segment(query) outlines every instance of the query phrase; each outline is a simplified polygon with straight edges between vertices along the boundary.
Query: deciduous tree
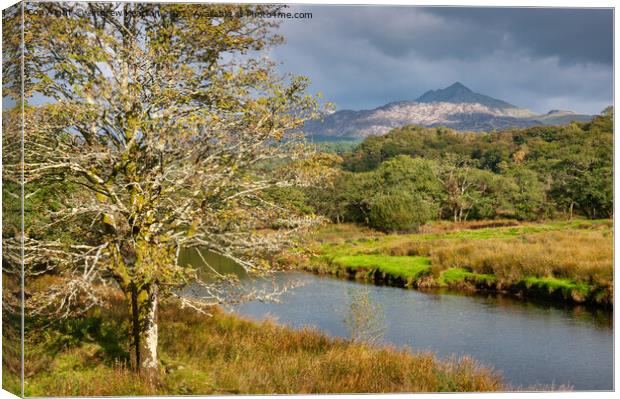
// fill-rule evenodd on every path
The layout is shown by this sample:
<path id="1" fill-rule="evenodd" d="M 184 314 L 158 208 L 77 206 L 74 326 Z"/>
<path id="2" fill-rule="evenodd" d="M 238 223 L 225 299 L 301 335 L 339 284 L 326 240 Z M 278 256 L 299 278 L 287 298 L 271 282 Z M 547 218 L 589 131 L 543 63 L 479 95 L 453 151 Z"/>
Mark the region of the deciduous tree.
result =
<path id="1" fill-rule="evenodd" d="M 103 291 L 113 286 L 123 291 L 131 310 L 133 355 L 136 367 L 153 377 L 157 370 L 157 308 L 161 297 L 173 297 L 197 309 L 226 300 L 226 288 L 235 282 L 227 277 L 208 284 L 199 280 L 195 265 L 178 264 L 179 252 L 185 248 L 204 248 L 235 260 L 249 272 L 262 275 L 270 271 L 269 255 L 278 250 L 292 233 L 311 224 L 314 219 L 272 202 L 265 190 L 307 184 L 317 179 L 316 163 L 296 132 L 306 118 L 317 116 L 316 98 L 305 94 L 308 82 L 305 78 L 277 76 L 270 62 L 259 56 L 261 51 L 282 41 L 274 30 L 278 24 L 254 13 L 277 12 L 277 6 L 194 5 L 139 3 L 57 3 L 27 3 L 24 16 L 25 124 L 24 150 L 25 192 L 27 200 L 42 188 L 61 183 L 71 189 L 47 191 L 48 204 L 25 237 L 26 278 L 52 272 L 58 280 L 45 291 L 28 293 L 28 315 L 67 316 L 104 302 Z M 201 297 L 179 297 L 179 288 L 189 284 L 202 285 Z M 5 94 L 17 98 L 18 81 L 7 82 Z M 62 226 L 66 235 L 33 234 Z M 4 240 L 7 250 L 20 246 L 18 236 Z M 23 166 L 18 162 L 4 166 L 16 172 Z M 20 263 L 19 250 L 6 262 Z M 12 120 L 20 117 L 19 110 L 14 110 Z"/>

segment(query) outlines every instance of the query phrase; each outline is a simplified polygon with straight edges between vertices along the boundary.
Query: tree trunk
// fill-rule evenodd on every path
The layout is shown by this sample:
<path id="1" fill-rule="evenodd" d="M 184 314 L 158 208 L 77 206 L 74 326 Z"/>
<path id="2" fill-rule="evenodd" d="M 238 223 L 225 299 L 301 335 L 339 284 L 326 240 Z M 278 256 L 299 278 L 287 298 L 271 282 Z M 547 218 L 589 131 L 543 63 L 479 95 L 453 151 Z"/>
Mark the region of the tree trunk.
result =
<path id="1" fill-rule="evenodd" d="M 131 336 L 132 340 L 131 345 L 132 345 L 131 362 L 132 367 L 135 371 L 139 371 L 141 362 L 140 339 L 140 320 L 138 306 L 138 291 L 136 285 L 133 283 L 131 283 L 130 288 L 130 293 L 129 293 L 131 304 L 131 325 L 132 329 Z"/>
<path id="2" fill-rule="evenodd" d="M 157 354 L 158 332 L 157 310 L 158 304 L 158 296 L 157 287 L 154 285 L 140 289 L 132 282 L 130 294 L 131 298 L 132 328 L 132 365 L 137 372 L 143 375 L 149 380 L 154 381 L 158 375 L 158 359 Z"/>
<path id="3" fill-rule="evenodd" d="M 158 344 L 158 322 L 157 318 L 158 296 L 157 287 L 153 286 L 150 293 L 148 303 L 149 306 L 145 307 L 146 315 L 144 334 L 144 354 L 142 360 L 141 368 L 151 377 L 157 375 L 158 369 L 157 344 Z"/>

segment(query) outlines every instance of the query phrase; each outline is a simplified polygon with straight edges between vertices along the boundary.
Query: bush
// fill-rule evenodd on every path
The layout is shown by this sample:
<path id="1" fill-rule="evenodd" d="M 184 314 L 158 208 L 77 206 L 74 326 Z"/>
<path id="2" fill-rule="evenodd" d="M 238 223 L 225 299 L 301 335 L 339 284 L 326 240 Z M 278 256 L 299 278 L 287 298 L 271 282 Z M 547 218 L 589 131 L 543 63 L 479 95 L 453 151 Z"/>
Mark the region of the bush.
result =
<path id="1" fill-rule="evenodd" d="M 368 220 L 369 226 L 381 231 L 418 231 L 420 226 L 433 218 L 437 213 L 436 206 L 414 194 L 402 193 L 392 193 L 375 196 L 372 200 L 370 206 L 370 211 Z"/>

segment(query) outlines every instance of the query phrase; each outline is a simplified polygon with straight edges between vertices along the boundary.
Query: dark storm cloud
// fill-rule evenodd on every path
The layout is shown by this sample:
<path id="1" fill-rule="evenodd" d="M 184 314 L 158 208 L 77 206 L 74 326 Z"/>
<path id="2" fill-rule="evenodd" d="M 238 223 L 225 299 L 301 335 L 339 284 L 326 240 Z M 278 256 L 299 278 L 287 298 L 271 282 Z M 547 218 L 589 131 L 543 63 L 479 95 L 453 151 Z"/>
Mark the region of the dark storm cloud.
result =
<path id="1" fill-rule="evenodd" d="M 452 21 L 461 21 L 479 26 L 484 26 L 487 31 L 507 35 L 512 44 L 538 56 L 557 56 L 564 62 L 597 62 L 611 64 L 613 60 L 613 15 L 610 9 L 561 9 L 539 8 L 476 8 L 468 9 L 448 7 L 427 9 L 432 13 Z"/>
<path id="2" fill-rule="evenodd" d="M 554 108 L 567 108 L 583 112 L 598 112 L 612 101 L 612 11 L 602 9 L 527 9 L 354 6 L 295 6 L 295 10 L 311 11 L 314 17 L 309 20 L 286 20 L 281 27 L 288 43 L 274 50 L 272 56 L 283 63 L 282 70 L 310 76 L 314 89 L 323 92 L 326 98 L 342 108 L 360 109 L 378 106 L 394 100 L 414 99 L 427 90 L 444 87 L 458 80 L 475 90 L 539 112 Z"/>

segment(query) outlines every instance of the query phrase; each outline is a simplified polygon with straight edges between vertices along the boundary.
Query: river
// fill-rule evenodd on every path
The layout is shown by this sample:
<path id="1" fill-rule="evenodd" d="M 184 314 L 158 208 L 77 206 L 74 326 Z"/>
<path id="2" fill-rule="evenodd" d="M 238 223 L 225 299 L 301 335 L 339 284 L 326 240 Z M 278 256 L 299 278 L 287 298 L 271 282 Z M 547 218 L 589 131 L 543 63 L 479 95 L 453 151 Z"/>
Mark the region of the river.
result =
<path id="1" fill-rule="evenodd" d="M 575 390 L 613 390 L 613 318 L 611 312 L 586 310 L 580 307 L 561 307 L 529 302 L 493 295 L 466 295 L 455 292 L 427 292 L 366 284 L 299 272 L 280 272 L 275 278 L 279 285 L 298 283 L 304 284 L 282 294 L 279 303 L 254 301 L 228 307 L 229 310 L 247 318 L 258 320 L 271 318 L 282 324 L 295 328 L 311 326 L 331 336 L 351 337 L 350 313 L 354 302 L 366 297 L 372 317 L 383 327 L 376 343 L 398 347 L 407 347 L 414 351 L 432 351 L 440 357 L 467 355 L 501 372 L 505 382 L 513 386 L 529 387 L 540 384 L 549 386 L 569 385 Z M 219 270 L 229 272 L 238 270 L 231 261 L 206 254 L 211 265 Z M 264 281 L 244 277 L 244 284 L 253 287 L 264 285 Z"/>

